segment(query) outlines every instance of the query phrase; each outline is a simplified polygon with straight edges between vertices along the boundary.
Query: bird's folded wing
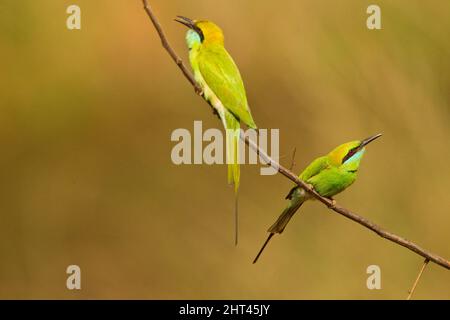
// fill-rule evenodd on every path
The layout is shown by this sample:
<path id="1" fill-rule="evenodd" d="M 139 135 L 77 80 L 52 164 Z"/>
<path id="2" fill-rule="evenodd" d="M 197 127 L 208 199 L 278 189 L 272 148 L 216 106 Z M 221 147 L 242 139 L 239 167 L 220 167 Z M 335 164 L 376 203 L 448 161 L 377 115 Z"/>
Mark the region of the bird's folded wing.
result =
<path id="1" fill-rule="evenodd" d="M 207 49 L 202 51 L 198 61 L 199 70 L 206 83 L 223 104 L 230 112 L 250 127 L 256 127 L 252 118 L 247 102 L 244 86 L 239 71 L 231 57 L 223 47 L 216 47 Z"/>
<path id="2" fill-rule="evenodd" d="M 329 166 L 328 158 L 325 156 L 315 159 L 299 176 L 299 177 L 302 181 L 307 182 L 311 178 L 315 176 L 324 170 L 330 167 Z M 294 192 L 299 187 L 295 185 L 289 192 L 285 198 L 287 199 L 291 199 Z"/>
<path id="3" fill-rule="evenodd" d="M 316 159 L 312 162 L 307 167 L 299 176 L 300 180 L 306 181 L 312 177 L 318 174 L 325 169 L 329 168 L 329 163 L 328 158 L 327 156 L 323 156 Z"/>

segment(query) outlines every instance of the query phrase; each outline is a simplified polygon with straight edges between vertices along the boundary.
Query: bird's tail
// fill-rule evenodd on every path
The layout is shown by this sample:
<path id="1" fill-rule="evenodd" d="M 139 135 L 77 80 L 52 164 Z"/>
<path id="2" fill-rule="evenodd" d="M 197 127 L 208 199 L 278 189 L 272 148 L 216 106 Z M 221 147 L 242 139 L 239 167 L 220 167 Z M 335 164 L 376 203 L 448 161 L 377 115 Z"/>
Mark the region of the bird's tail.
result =
<path id="1" fill-rule="evenodd" d="M 227 116 L 226 123 L 226 128 L 227 132 L 226 137 L 226 143 L 227 147 L 226 150 L 227 154 L 228 172 L 228 183 L 234 185 L 234 189 L 237 194 L 239 187 L 240 176 L 239 157 L 239 148 L 240 130 L 240 126 L 239 121 L 235 119 L 232 115 L 229 116 Z"/>
<path id="2" fill-rule="evenodd" d="M 269 235 L 267 239 L 261 248 L 254 260 L 253 263 L 257 262 L 260 256 L 271 239 L 276 233 L 281 234 L 290 220 L 296 212 L 305 201 L 307 199 L 304 197 L 300 197 L 302 198 L 292 199 L 290 203 L 283 211 L 274 224 L 268 229 Z"/>
<path id="3" fill-rule="evenodd" d="M 276 221 L 268 230 L 268 232 L 275 234 L 276 233 L 281 234 L 290 220 L 303 203 L 305 201 L 292 201 L 283 211 Z"/>
<path id="4" fill-rule="evenodd" d="M 239 151 L 240 135 L 240 123 L 232 114 L 227 112 L 225 115 L 225 121 L 224 121 L 226 132 L 226 149 L 228 168 L 228 183 L 234 185 L 235 199 L 235 243 L 237 246 L 238 240 L 238 194 L 240 179 Z"/>

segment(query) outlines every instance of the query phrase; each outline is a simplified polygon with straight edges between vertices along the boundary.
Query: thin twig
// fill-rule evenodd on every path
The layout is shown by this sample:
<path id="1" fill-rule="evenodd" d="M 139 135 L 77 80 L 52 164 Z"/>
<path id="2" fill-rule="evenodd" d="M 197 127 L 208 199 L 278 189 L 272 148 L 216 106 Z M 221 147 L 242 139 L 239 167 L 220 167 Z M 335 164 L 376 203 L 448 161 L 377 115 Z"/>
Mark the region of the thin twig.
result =
<path id="1" fill-rule="evenodd" d="M 199 94 L 201 94 L 202 90 L 196 81 L 194 77 L 191 72 L 187 69 L 182 60 L 175 52 L 168 41 L 165 35 L 161 25 L 156 17 L 153 13 L 152 9 L 149 4 L 147 0 L 143 0 L 144 9 L 151 20 L 161 40 L 162 45 L 166 50 L 169 54 L 174 62 L 176 63 L 195 90 Z"/>
<path id="2" fill-rule="evenodd" d="M 291 161 L 291 166 L 290 164 L 289 170 L 292 171 L 295 165 L 295 159 L 296 151 L 296 147 L 293 148 L 293 149 Z"/>
<path id="3" fill-rule="evenodd" d="M 241 139 L 264 159 L 269 164 L 280 173 L 295 183 L 318 200 L 326 205 L 330 209 L 359 224 L 374 232 L 380 236 L 386 239 L 410 250 L 432 262 L 445 268 L 450 270 L 450 261 L 431 252 L 422 248 L 416 244 L 384 229 L 367 219 L 349 210 L 338 205 L 332 201 L 318 194 L 310 185 L 299 179 L 296 175 L 286 168 L 281 165 L 270 157 L 252 141 L 245 137 L 241 130 Z M 146 11 L 157 31 L 161 39 L 163 46 L 182 71 L 184 75 L 197 91 L 199 87 L 196 83 L 194 78 L 188 69 L 184 65 L 182 61 L 169 44 L 162 29 L 147 0 L 142 0 Z"/>
<path id="4" fill-rule="evenodd" d="M 426 258 L 418 275 L 414 283 L 412 288 L 409 292 L 409 294 L 407 298 L 407 300 L 410 300 L 420 279 L 426 267 L 429 262 L 430 261 Z"/>

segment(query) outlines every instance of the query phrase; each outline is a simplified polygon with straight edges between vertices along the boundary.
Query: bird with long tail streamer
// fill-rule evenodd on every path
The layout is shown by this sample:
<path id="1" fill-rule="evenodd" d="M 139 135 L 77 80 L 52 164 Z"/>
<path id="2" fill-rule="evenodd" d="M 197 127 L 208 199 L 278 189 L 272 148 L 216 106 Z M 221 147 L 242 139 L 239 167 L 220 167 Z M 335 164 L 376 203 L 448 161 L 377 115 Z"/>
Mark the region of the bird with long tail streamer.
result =
<path id="1" fill-rule="evenodd" d="M 243 82 L 239 70 L 234 61 L 224 46 L 224 36 L 222 30 L 213 22 L 205 20 L 194 20 L 181 16 L 174 20 L 190 28 L 186 34 L 186 40 L 189 51 L 189 58 L 196 82 L 200 85 L 204 97 L 213 108 L 221 120 L 226 131 L 226 149 L 228 168 L 228 184 L 234 184 L 235 198 L 235 244 L 238 244 L 238 209 L 237 200 L 240 178 L 239 153 L 240 129 L 240 121 L 250 128 L 257 129 L 249 108 Z"/>

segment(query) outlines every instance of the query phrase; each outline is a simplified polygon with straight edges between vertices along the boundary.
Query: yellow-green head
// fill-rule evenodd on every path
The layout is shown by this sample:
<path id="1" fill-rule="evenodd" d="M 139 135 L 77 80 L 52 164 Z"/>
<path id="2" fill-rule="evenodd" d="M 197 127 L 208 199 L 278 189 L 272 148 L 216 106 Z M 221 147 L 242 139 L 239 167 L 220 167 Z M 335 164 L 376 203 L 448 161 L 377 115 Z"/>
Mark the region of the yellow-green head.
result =
<path id="1" fill-rule="evenodd" d="M 358 140 L 345 143 L 337 147 L 328 154 L 329 163 L 334 166 L 338 167 L 343 165 L 357 168 L 362 158 L 365 151 L 365 146 L 376 139 L 382 135 L 378 134 L 360 141 Z"/>
<path id="2" fill-rule="evenodd" d="M 188 27 L 189 29 L 186 34 L 186 38 L 189 48 L 193 47 L 200 44 L 217 44 L 224 45 L 224 36 L 221 28 L 214 23 L 210 21 L 206 20 L 192 20 L 183 16 L 179 16 L 174 20 Z"/>

